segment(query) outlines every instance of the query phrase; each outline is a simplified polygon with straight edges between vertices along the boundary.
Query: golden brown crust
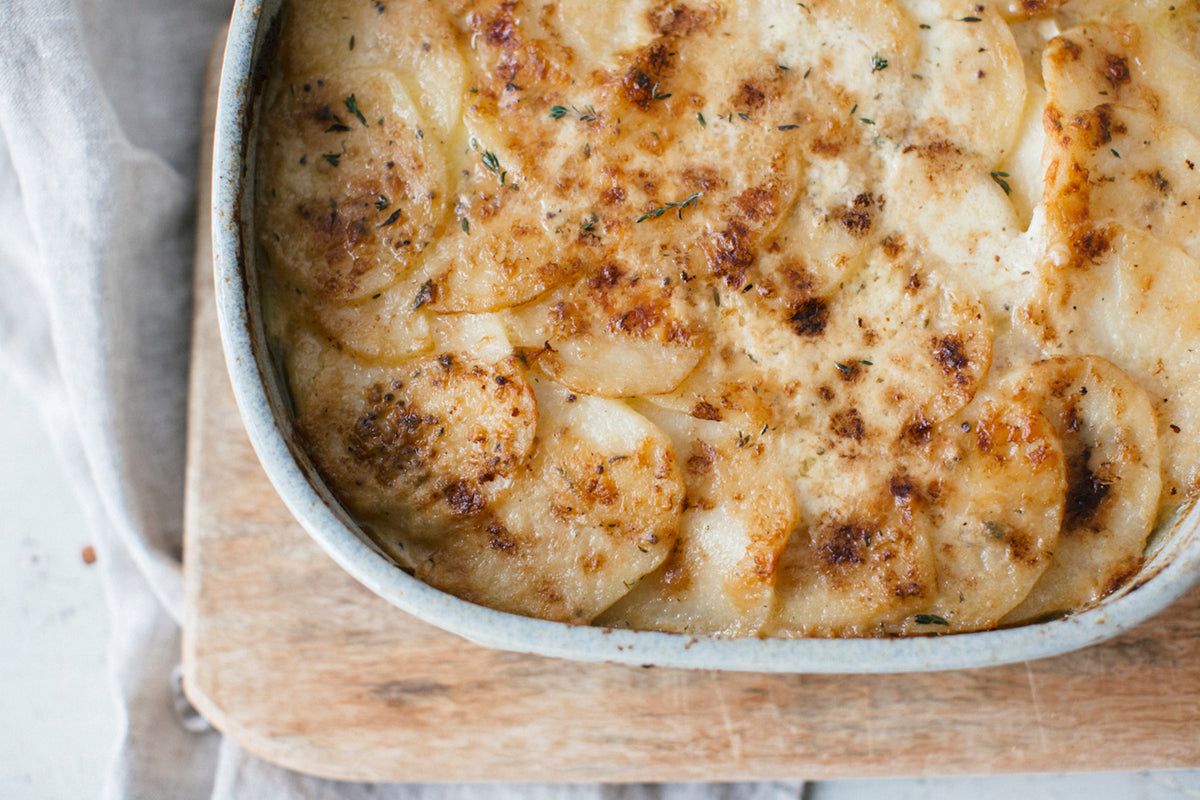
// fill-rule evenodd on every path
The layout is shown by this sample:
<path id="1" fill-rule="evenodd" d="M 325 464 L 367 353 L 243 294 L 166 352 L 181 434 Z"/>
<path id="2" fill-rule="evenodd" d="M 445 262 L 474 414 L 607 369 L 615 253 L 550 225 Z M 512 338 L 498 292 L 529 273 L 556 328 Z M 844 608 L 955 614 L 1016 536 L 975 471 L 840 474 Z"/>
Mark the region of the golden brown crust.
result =
<path id="1" fill-rule="evenodd" d="M 1154 512 L 1200 490 L 1200 61 L 1196 4 L 1047 0 L 1009 2 L 626 0 L 618 7 L 578 0 L 295 0 L 265 98 L 258 157 L 256 229 L 266 260 L 267 325 L 285 363 L 299 431 L 324 480 L 402 566 L 456 596 L 512 612 L 571 622 L 738 636 L 876 636 L 972 631 L 1093 604 L 1136 572 Z"/>

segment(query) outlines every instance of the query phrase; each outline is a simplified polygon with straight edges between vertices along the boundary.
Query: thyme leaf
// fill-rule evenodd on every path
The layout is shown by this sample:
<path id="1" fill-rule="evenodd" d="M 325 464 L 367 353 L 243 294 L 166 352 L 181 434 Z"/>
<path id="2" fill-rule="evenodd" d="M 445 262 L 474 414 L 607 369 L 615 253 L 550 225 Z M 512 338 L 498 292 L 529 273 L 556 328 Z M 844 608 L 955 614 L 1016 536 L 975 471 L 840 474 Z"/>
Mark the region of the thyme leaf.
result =
<path id="1" fill-rule="evenodd" d="M 640 223 L 648 219 L 657 218 L 663 216 L 668 210 L 676 210 L 679 219 L 682 219 L 683 211 L 689 206 L 696 207 L 700 198 L 701 198 L 704 192 L 697 192 L 682 201 L 674 202 L 669 202 L 650 211 L 640 216 L 635 222 Z"/>
<path id="2" fill-rule="evenodd" d="M 485 168 L 497 175 L 500 181 L 500 185 L 504 187 L 506 180 L 506 171 L 502 169 L 499 161 L 496 155 L 491 151 L 485 151 L 481 153 L 481 159 Z"/>
<path id="3" fill-rule="evenodd" d="M 551 118 L 556 120 L 561 119 L 571 113 L 578 117 L 580 122 L 590 122 L 598 120 L 600 115 L 590 103 L 582 110 L 578 109 L 575 105 L 571 105 L 569 109 L 565 106 L 561 105 L 556 105 L 552 106 L 548 114 Z M 658 96 L 653 99 L 663 99 Z M 654 90 L 657 91 L 657 83 Z M 669 97 L 669 94 L 661 97 Z"/>
<path id="4" fill-rule="evenodd" d="M 343 102 L 348 112 L 356 116 L 363 125 L 363 126 L 367 126 L 367 122 L 362 112 L 358 107 L 355 94 L 352 94 L 345 98 Z"/>
<path id="5" fill-rule="evenodd" d="M 872 65 L 872 73 L 883 70 L 888 67 L 889 63 L 887 59 L 883 58 L 877 53 L 875 53 L 872 58 L 871 67 Z"/>
<path id="6" fill-rule="evenodd" d="M 990 175 L 995 182 L 1002 188 L 1006 195 L 1011 195 L 1011 186 L 1005 179 L 1010 177 L 1009 173 L 998 171 L 990 172 Z"/>

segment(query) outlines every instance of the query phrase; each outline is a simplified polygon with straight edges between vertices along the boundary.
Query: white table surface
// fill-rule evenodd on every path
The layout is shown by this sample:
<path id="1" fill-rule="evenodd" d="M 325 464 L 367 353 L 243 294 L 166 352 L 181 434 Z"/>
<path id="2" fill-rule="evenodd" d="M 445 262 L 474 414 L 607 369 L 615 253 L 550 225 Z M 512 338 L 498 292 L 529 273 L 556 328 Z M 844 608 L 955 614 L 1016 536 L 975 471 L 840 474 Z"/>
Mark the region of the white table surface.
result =
<path id="1" fill-rule="evenodd" d="M 98 797 L 109 756 L 117 742 L 119 713 L 110 696 L 105 657 L 108 623 L 99 564 L 86 565 L 82 550 L 92 544 L 80 505 L 71 492 L 33 400 L 21 394 L 8 375 L 0 370 L 0 800 L 85 800 Z M 822 782 L 807 785 L 803 800 L 851 800 L 883 798 L 898 800 L 1001 799 L 1169 800 L 1200 799 L 1200 770 L 1167 772 Z"/>

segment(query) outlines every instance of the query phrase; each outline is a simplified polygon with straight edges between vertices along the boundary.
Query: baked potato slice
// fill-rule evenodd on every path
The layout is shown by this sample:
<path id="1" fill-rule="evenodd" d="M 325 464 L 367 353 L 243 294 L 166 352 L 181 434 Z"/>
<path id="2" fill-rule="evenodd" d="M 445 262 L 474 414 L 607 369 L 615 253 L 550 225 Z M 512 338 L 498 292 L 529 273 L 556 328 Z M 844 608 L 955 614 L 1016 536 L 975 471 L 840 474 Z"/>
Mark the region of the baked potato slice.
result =
<path id="1" fill-rule="evenodd" d="M 469 601 L 520 614 L 573 623 L 586 624 L 628 592 L 669 555 L 675 544 L 685 490 L 670 438 L 622 402 L 573 394 L 548 380 L 534 378 L 539 414 L 537 445 L 513 493 L 483 511 L 472 528 L 444 538 L 416 568 L 416 577 Z"/>
<path id="2" fill-rule="evenodd" d="M 1029 366 L 1007 381 L 1011 393 L 1035 402 L 1051 422 L 1063 446 L 1068 482 L 1063 524 L 1051 564 L 1022 603 L 1004 618 L 1003 624 L 1018 624 L 1051 614 L 1086 608 L 1115 589 L 1141 567 L 1143 550 L 1157 514 L 1161 483 L 1156 420 L 1152 403 L 1146 393 L 1111 363 L 1093 356 L 1052 358 Z"/>

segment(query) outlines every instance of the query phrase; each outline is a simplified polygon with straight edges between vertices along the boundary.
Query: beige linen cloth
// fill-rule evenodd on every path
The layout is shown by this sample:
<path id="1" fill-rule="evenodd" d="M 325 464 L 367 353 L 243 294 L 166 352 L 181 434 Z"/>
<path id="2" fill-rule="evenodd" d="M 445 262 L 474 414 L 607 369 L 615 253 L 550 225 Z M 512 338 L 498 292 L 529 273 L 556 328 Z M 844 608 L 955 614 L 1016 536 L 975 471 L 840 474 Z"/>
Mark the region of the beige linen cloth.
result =
<path id="1" fill-rule="evenodd" d="M 94 528 L 112 619 L 111 686 L 123 711 L 122 734 L 101 796 L 108 798 L 251 798 L 259 800 L 278 798 L 566 798 L 795 800 L 801 783 L 606 786 L 356 785 L 314 779 L 265 764 L 210 728 L 187 707 L 177 687 L 183 590 L 180 572 L 186 387 L 198 137 L 203 69 L 209 42 L 230 14 L 232 0 L 3 0 L 0 4 L 0 364 L 34 395 Z"/>

